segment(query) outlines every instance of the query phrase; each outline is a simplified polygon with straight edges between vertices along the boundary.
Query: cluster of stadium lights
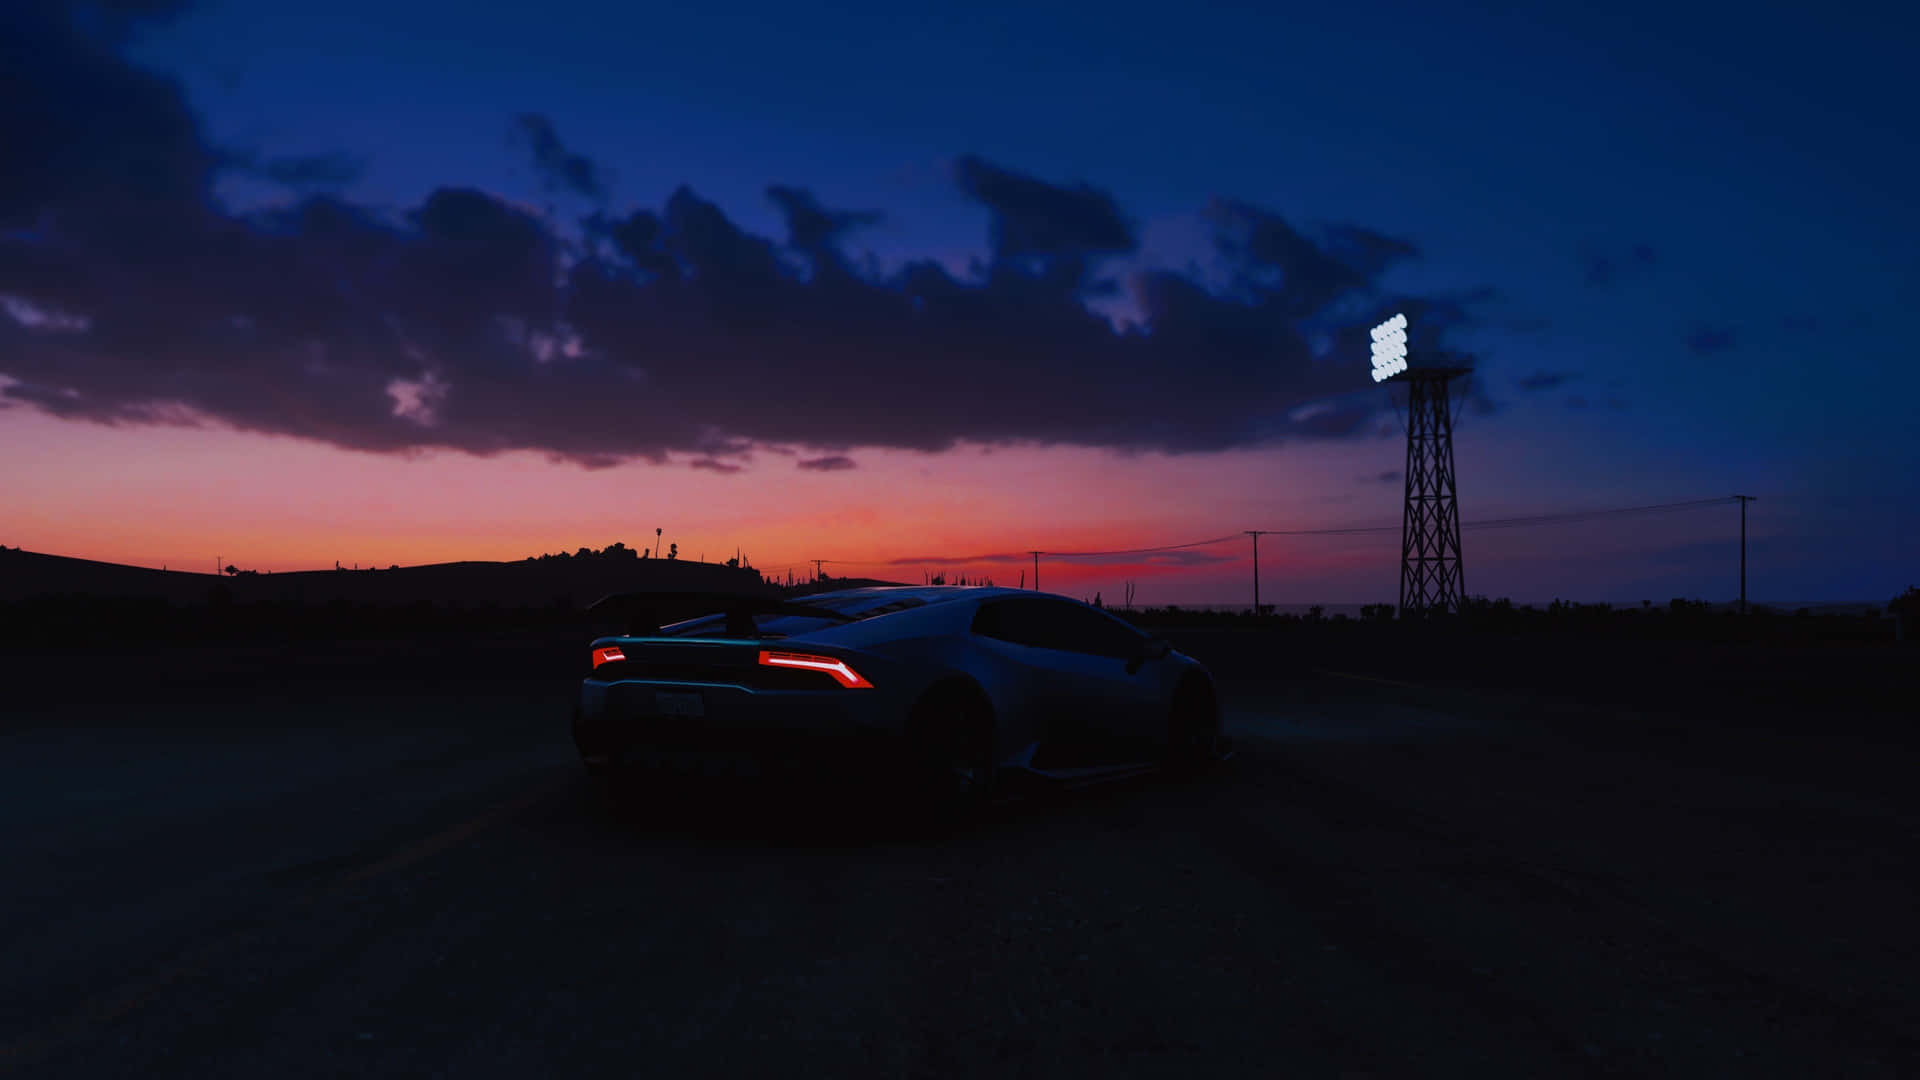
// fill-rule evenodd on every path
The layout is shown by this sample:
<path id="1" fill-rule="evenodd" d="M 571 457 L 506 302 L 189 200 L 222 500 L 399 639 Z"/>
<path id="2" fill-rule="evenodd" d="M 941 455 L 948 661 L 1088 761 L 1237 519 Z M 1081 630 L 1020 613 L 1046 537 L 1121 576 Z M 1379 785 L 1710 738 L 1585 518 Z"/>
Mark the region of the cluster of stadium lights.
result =
<path id="1" fill-rule="evenodd" d="M 1398 314 L 1371 329 L 1372 347 L 1372 379 L 1377 383 L 1407 370 L 1408 366 L 1407 330 L 1408 322 L 1405 314 Z"/>

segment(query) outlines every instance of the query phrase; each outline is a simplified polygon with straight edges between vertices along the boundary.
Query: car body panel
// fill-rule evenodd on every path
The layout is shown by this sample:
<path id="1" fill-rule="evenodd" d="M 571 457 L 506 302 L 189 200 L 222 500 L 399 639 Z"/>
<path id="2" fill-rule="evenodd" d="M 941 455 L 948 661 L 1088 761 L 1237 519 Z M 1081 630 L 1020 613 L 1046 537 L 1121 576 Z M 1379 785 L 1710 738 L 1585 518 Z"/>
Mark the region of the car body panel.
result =
<path id="1" fill-rule="evenodd" d="M 976 689 L 992 710 L 1000 767 L 1085 781 L 1087 772 L 1152 763 L 1163 750 L 1173 696 L 1181 679 L 1206 670 L 1177 651 L 1132 664 L 1120 655 L 1133 635 L 1144 646 L 1148 636 L 1096 609 L 1063 597 L 1012 589 L 937 586 L 858 589 L 799 598 L 793 602 L 837 605 L 853 612 L 891 606 L 885 613 L 842 622 L 784 614 L 756 617 L 758 631 L 783 635 L 765 638 L 729 637 L 718 633 L 719 615 L 661 627 L 657 634 L 602 636 L 591 647 L 619 646 L 630 659 L 624 674 L 582 680 L 574 735 L 590 768 L 658 750 L 862 758 L 864 749 L 899 743 L 915 704 L 938 685 Z M 1036 597 L 1072 607 L 1125 628 L 1101 632 L 1108 655 L 1025 644 L 975 632 L 981 607 L 1007 598 L 1029 606 Z M 872 685 L 851 689 L 829 683 L 754 685 L 768 676 L 757 660 L 761 650 L 815 655 L 843 661 Z M 701 717 L 677 716 L 655 696 L 662 692 L 700 695 Z M 1055 614 L 1084 619 L 1064 608 L 1049 608 Z"/>

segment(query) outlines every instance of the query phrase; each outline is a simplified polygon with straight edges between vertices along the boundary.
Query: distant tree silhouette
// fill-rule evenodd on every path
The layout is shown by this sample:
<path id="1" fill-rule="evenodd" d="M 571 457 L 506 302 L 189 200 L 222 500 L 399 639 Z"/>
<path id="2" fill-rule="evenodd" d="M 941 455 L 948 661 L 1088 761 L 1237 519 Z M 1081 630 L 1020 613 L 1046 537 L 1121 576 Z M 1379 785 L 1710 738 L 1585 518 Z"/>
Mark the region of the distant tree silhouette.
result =
<path id="1" fill-rule="evenodd" d="M 1920 621 L 1920 587 L 1910 586 L 1905 592 L 1891 600 L 1887 607 L 1889 614 L 1894 618 L 1896 641 L 1903 642 L 1909 637 L 1910 628 L 1916 621 Z"/>
<path id="2" fill-rule="evenodd" d="M 677 543 L 672 543 L 669 547 L 667 558 L 670 560 L 677 560 Z"/>
<path id="3" fill-rule="evenodd" d="M 230 564 L 223 569 L 225 573 L 230 576 L 237 576 L 239 573 L 239 569 L 234 565 Z"/>
<path id="4" fill-rule="evenodd" d="M 1910 586 L 1905 592 L 1893 598 L 1887 606 L 1889 613 L 1896 615 L 1905 615 L 1909 617 L 1920 616 L 1920 586 Z"/>
<path id="5" fill-rule="evenodd" d="M 737 555 L 736 557 L 729 559 L 725 565 L 731 568 L 739 568 L 740 560 Z"/>

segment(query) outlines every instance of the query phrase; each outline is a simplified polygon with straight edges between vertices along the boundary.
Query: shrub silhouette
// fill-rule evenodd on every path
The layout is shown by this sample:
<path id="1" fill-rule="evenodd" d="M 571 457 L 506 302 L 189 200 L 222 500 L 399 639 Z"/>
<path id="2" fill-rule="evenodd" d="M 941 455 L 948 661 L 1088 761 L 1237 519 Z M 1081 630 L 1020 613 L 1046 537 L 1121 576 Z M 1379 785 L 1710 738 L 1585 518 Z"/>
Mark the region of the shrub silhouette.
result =
<path id="1" fill-rule="evenodd" d="M 1904 616 L 1910 619 L 1920 615 L 1920 586 L 1910 586 L 1905 592 L 1893 598 L 1886 606 L 1890 615 Z"/>

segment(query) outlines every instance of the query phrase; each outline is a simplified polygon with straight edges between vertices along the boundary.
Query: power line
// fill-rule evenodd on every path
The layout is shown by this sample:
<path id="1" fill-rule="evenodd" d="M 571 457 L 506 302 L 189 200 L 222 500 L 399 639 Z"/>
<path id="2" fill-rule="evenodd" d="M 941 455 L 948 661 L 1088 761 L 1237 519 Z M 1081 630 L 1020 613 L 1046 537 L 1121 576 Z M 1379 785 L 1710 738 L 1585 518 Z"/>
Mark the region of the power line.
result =
<path id="1" fill-rule="evenodd" d="M 1487 520 L 1463 524 L 1463 528 L 1494 528 L 1515 527 L 1536 524 L 1592 520 L 1613 517 L 1733 504 L 1737 497 L 1721 497 L 1699 500 L 1587 511 L 1576 511 L 1550 514 Z"/>
<path id="2" fill-rule="evenodd" d="M 1584 521 L 1641 514 L 1730 504 L 1735 501 L 1732 496 L 1680 502 L 1579 511 L 1571 511 L 1464 522 L 1460 528 L 1469 529 L 1520 527 L 1530 525 Z M 1395 533 L 1401 530 L 1401 524 L 1301 530 L 1263 530 L 1262 535 L 1346 535 Z"/>
<path id="3" fill-rule="evenodd" d="M 836 559 L 809 560 L 814 562 L 867 567 L 895 567 L 917 562 L 1014 562 L 1038 555 L 1056 558 L 1084 558 L 1171 552 L 1235 542 L 1255 532 L 1262 536 L 1335 536 L 1396 534 L 1402 531 L 1403 524 L 1280 530 L 1243 530 L 1239 533 L 1182 543 L 1137 548 L 1096 551 L 1056 551 L 1044 549 L 971 557 L 930 556 L 911 560 L 867 561 Z M 1739 498 L 1735 496 L 1718 497 L 1656 504 L 1571 511 L 1488 519 L 1461 523 L 1461 529 L 1490 529 L 1588 521 L 1734 504 Z"/>
<path id="4" fill-rule="evenodd" d="M 1118 555 L 1158 553 L 1213 545 L 1237 540 L 1243 533 L 1186 543 L 1142 548 L 1105 551 L 1061 551 L 1043 550 L 1038 553 L 1052 557 L 1100 557 Z"/>

